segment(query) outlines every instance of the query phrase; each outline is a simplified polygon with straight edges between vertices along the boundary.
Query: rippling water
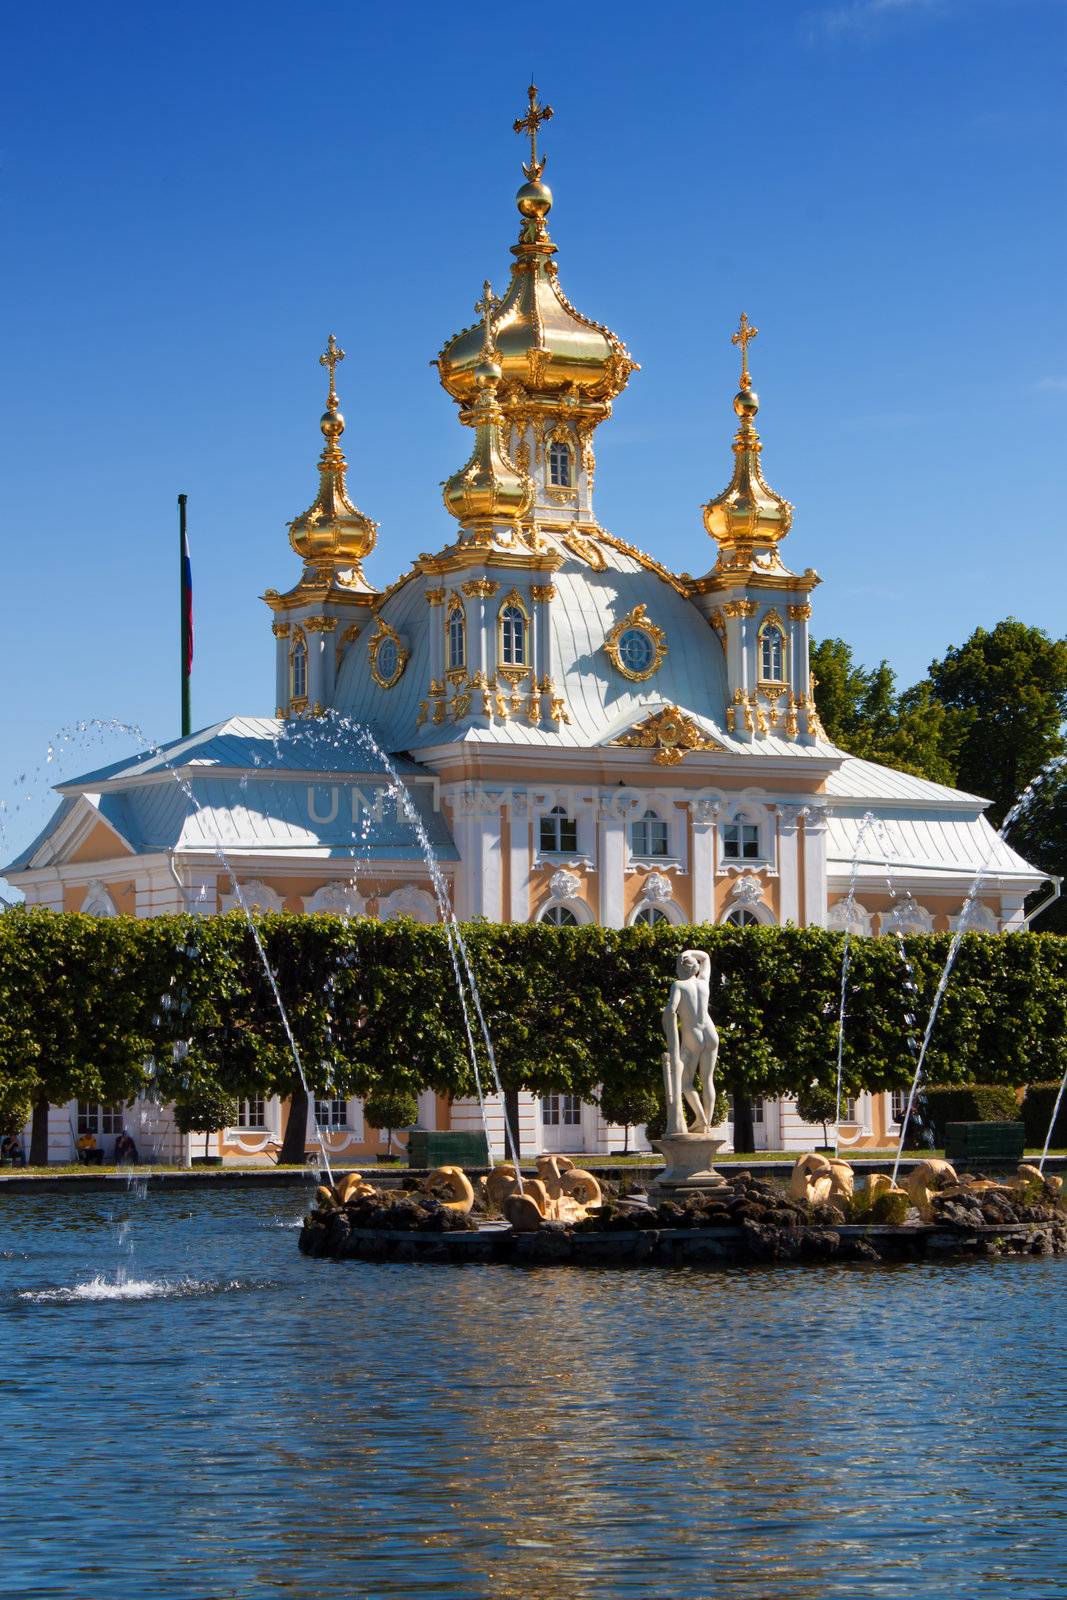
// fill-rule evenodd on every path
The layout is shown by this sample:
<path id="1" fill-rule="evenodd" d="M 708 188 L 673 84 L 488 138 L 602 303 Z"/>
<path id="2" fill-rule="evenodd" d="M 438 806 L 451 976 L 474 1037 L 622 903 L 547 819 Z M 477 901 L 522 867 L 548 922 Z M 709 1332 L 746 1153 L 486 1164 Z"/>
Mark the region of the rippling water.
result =
<path id="1" fill-rule="evenodd" d="M 1033 1600 L 1067 1594 L 1065 1411 L 1060 1321 L 1067 1261 L 1009 1261 L 969 1265 L 662 1272 L 347 1264 L 304 1261 L 293 1231 L 307 1197 L 295 1191 L 140 1196 L 0 1196 L 0 1379 L 3 1395 L 1 1592 L 76 1600 L 415 1597 L 648 1600 L 819 1600 L 854 1596 Z"/>

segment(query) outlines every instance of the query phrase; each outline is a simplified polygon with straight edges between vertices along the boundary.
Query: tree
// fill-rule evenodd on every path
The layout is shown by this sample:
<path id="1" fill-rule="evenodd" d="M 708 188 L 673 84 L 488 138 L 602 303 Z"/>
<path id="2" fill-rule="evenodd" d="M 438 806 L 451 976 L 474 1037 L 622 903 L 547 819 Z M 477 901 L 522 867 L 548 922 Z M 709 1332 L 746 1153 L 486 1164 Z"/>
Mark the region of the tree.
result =
<path id="1" fill-rule="evenodd" d="M 990 818 L 998 827 L 1021 792 L 1049 760 L 1067 750 L 1062 725 L 1067 715 L 1067 639 L 1052 640 L 1045 632 L 1008 617 L 990 631 L 979 627 L 962 646 L 950 648 L 942 660 L 930 664 L 931 692 L 949 714 L 941 741 L 956 770 L 959 787 L 991 799 Z"/>
<path id="2" fill-rule="evenodd" d="M 1067 877 L 1067 761 L 1049 775 L 1046 781 L 1036 787 L 1033 798 L 1008 831 L 1008 842 L 1026 858 L 1055 877 Z M 1061 895 L 1032 925 L 1036 931 L 1067 934 L 1067 898 Z M 1047 887 L 1039 890 L 1027 900 L 1027 909 L 1032 910 L 1048 893 Z"/>
<path id="3" fill-rule="evenodd" d="M 600 1095 L 600 1108 L 607 1122 L 624 1126 L 624 1153 L 628 1153 L 628 1139 L 631 1126 L 648 1123 L 658 1112 L 658 1099 L 654 1089 L 651 1085 L 636 1080 L 622 1080 L 613 1084 L 602 1087 Z"/>
<path id="4" fill-rule="evenodd" d="M 832 1086 L 814 1081 L 797 1094 L 796 1105 L 798 1115 L 805 1123 L 822 1124 L 824 1146 L 829 1146 L 828 1124 L 835 1123 L 838 1109 L 836 1084 Z"/>
<path id="5" fill-rule="evenodd" d="M 924 683 L 897 695 L 894 675 L 886 660 L 869 670 L 855 663 L 851 648 L 838 637 L 812 643 L 811 666 L 815 681 L 816 706 L 828 738 L 851 754 L 950 785 L 955 774 L 942 745 L 947 712 L 935 699 L 929 684 Z"/>
<path id="6" fill-rule="evenodd" d="M 406 1089 L 391 1089 L 383 1085 L 364 1101 L 364 1117 L 369 1126 L 387 1131 L 387 1155 L 391 1154 L 392 1136 L 394 1129 L 412 1126 L 418 1116 L 416 1096 Z"/>
<path id="7" fill-rule="evenodd" d="M 181 1091 L 174 1103 L 174 1121 L 180 1132 L 187 1135 L 201 1130 L 205 1135 L 205 1158 L 209 1155 L 211 1134 L 236 1123 L 238 1112 L 237 1098 L 231 1095 L 214 1080 L 209 1078 L 199 1078 Z"/>

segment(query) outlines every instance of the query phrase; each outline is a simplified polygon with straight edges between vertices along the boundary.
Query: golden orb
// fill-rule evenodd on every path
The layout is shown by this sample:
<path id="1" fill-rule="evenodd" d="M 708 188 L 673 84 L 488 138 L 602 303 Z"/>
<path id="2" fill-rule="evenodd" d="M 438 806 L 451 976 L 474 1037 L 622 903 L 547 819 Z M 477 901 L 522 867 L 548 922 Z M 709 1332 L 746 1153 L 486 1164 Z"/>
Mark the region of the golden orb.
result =
<path id="1" fill-rule="evenodd" d="M 759 397 L 753 389 L 741 389 L 735 397 L 733 404 L 735 412 L 739 418 L 751 418 L 757 414 L 759 407 Z"/>
<path id="2" fill-rule="evenodd" d="M 334 434 L 339 435 L 345 431 L 345 420 L 341 411 L 325 411 L 320 420 L 320 429 L 324 436 L 328 438 Z"/>
<path id="3" fill-rule="evenodd" d="M 516 193 L 516 201 L 519 211 L 526 216 L 542 218 L 547 215 L 552 206 L 553 200 L 552 193 L 548 186 L 538 181 L 523 184 Z"/>

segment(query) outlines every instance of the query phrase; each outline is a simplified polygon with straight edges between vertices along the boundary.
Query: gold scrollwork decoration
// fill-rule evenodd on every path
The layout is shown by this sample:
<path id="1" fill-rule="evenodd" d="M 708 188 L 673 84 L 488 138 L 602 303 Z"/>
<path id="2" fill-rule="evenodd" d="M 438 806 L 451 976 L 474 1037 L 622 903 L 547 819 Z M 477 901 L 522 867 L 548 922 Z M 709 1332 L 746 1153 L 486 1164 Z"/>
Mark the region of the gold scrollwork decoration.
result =
<path id="1" fill-rule="evenodd" d="M 666 631 L 651 621 L 646 615 L 646 607 L 643 603 L 637 605 L 612 628 L 605 639 L 603 647 L 616 671 L 631 681 L 643 681 L 651 677 L 659 668 L 668 652 Z M 635 669 L 624 661 L 620 648 L 620 642 L 625 634 L 631 630 L 646 634 L 651 650 L 650 664 L 642 670 Z"/>
<path id="2" fill-rule="evenodd" d="M 669 706 L 651 715 L 628 732 L 613 741 L 616 745 L 630 748 L 655 749 L 654 763 L 665 766 L 678 765 L 689 751 L 720 751 L 725 747 L 702 731 L 694 721 L 677 707 Z"/>

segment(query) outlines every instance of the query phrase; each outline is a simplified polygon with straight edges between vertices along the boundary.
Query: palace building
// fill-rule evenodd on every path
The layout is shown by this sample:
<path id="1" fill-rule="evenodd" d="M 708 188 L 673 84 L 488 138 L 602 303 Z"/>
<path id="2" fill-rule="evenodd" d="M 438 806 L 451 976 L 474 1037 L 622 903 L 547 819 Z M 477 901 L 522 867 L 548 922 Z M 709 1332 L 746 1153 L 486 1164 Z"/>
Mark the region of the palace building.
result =
<path id="1" fill-rule="evenodd" d="M 620 337 L 573 306 L 561 285 L 537 129 L 548 115 L 531 88 L 529 112 L 515 127 L 531 137 L 508 284 L 499 298 L 486 282 L 471 325 L 445 341 L 435 365 L 464 430 L 463 462 L 442 487 L 452 532 L 382 591 L 362 572 L 379 528 L 349 497 L 336 376 L 344 355 L 332 336 L 321 360 L 329 376 L 316 497 L 288 528 L 301 568 L 292 586 L 265 591 L 274 641 L 274 717 L 235 717 L 165 748 L 59 785 L 59 810 L 6 874 L 32 904 L 105 915 L 227 910 L 239 902 L 270 910 L 437 919 L 438 901 L 417 833 L 398 807 L 375 747 L 387 753 L 405 782 L 459 918 L 623 926 L 638 922 L 828 925 L 861 933 L 955 928 L 976 873 L 986 868 L 972 926 L 988 933 L 1025 926 L 1024 899 L 1045 880 L 992 832 L 980 798 L 852 757 L 828 742 L 817 715 L 808 654 L 817 572 L 785 563 L 794 507 L 766 482 L 750 361 L 756 331 L 743 314 L 734 337 L 741 366 L 728 486 L 708 500 L 691 540 L 693 574 L 672 572 L 643 548 L 639 530 L 603 528 L 595 511 L 596 438 L 638 367 Z M 519 1097 L 522 1153 L 616 1149 L 623 1134 L 571 1096 Z M 231 1158 L 261 1155 L 278 1142 L 286 1107 L 254 1099 L 218 1145 Z M 379 1135 L 364 1128 L 358 1101 L 316 1104 L 330 1146 L 342 1160 L 374 1155 Z M 757 1138 L 771 1148 L 802 1149 L 821 1139 L 786 1100 L 758 1107 Z M 98 1105 L 55 1108 L 53 1154 L 67 1155 L 74 1132 L 94 1132 L 105 1149 L 122 1113 Z M 881 1094 L 850 1105 L 845 1142 L 882 1145 L 893 1137 L 900 1106 Z M 477 1128 L 478 1106 L 424 1096 L 422 1124 Z"/>

